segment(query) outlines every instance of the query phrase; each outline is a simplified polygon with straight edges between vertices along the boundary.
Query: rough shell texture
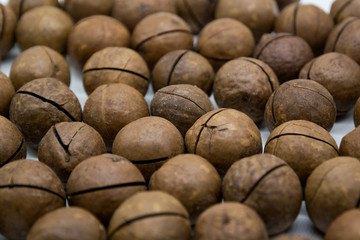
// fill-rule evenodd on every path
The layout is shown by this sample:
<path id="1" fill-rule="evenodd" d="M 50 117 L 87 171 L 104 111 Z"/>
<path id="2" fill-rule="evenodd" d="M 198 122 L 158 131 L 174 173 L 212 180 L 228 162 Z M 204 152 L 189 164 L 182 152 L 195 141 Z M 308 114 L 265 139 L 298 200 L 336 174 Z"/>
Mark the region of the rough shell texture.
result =
<path id="1" fill-rule="evenodd" d="M 6 75 L 1 72 L 0 73 L 0 87 L 1 85 L 0 92 L 0 115 L 6 117 L 10 116 L 9 115 L 9 108 L 11 100 L 15 92 L 15 90 L 11 80 Z"/>
<path id="2" fill-rule="evenodd" d="M 359 233 L 360 225 L 360 210 L 358 209 L 354 209 L 345 212 L 335 219 L 331 224 L 327 231 L 324 239 L 327 240 L 331 240 L 352 239 L 359 239 L 360 237 L 360 231 Z"/>
<path id="3" fill-rule="evenodd" d="M 30 230 L 26 240 L 41 240 L 58 239 L 75 240 L 79 239 L 94 240 L 106 240 L 106 231 L 103 225 L 99 221 L 96 217 L 89 212 L 81 208 L 75 207 L 70 207 L 66 208 L 60 208 L 49 213 L 37 220 Z"/>
<path id="4" fill-rule="evenodd" d="M 358 128 L 356 128 L 347 134 L 342 138 L 339 150 L 340 151 L 340 155 L 344 156 L 348 156 L 360 159 L 360 128 L 356 127 Z"/>
<path id="5" fill-rule="evenodd" d="M 185 141 L 187 149 L 190 153 L 198 154 L 206 159 L 215 166 L 220 175 L 224 175 L 231 164 L 241 158 L 256 154 L 262 152 L 262 145 L 260 133 L 254 122 L 245 114 L 234 109 L 218 109 L 207 113 L 200 117 L 188 131 L 185 137 Z"/>
<path id="6" fill-rule="evenodd" d="M 8 5 L 11 7 L 15 14 L 17 18 L 21 17 L 21 15 L 27 11 L 36 7 L 47 5 L 50 6 L 58 7 L 59 5 L 58 0 L 8 0 Z"/>
<path id="7" fill-rule="evenodd" d="M 14 39 L 17 22 L 15 14 L 9 6 L 5 6 L 2 4 L 0 4 L 1 14 L 0 12 L 1 23 L 2 27 L 0 33 L 1 38 L 0 41 L 0 56 L 2 57 L 8 53 L 13 46 L 15 41 Z"/>
<path id="8" fill-rule="evenodd" d="M 108 230 L 108 235 L 110 240 L 154 239 L 173 239 L 186 240 L 190 238 L 191 229 L 190 225 L 189 216 L 186 210 L 180 202 L 174 197 L 164 192 L 158 191 L 148 191 L 144 192 L 140 192 L 125 200 L 115 212 L 110 222 Z"/>
<path id="9" fill-rule="evenodd" d="M 358 0 L 335 0 L 331 6 L 330 14 L 333 18 L 336 23 L 339 23 L 348 17 L 352 17 L 352 16 L 356 17 L 360 17 L 360 1 Z"/>
<path id="10" fill-rule="evenodd" d="M 75 21 L 79 21 L 79 20 L 89 16 L 96 15 L 109 15 L 113 6 L 113 0 L 104 0 L 100 1 L 86 0 L 65 0 L 62 4 L 63 9 L 68 12 Z"/>
<path id="11" fill-rule="evenodd" d="M 347 210 L 359 207 L 360 183 L 359 174 L 360 176 L 360 163 L 358 159 L 349 157 L 338 157 L 329 160 L 316 168 L 308 179 L 305 191 L 305 199 L 307 211 L 311 220 L 317 228 L 323 232 L 326 232 L 331 223 L 341 214 Z"/>

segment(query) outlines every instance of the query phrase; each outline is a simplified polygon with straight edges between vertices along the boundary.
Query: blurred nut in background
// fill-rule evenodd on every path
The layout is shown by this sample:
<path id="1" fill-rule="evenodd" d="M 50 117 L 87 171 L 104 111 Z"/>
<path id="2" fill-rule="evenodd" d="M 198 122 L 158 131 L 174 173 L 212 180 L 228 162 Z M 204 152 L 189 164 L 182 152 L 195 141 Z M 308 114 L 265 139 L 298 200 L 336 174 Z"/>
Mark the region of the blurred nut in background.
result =
<path id="1" fill-rule="evenodd" d="M 59 5 L 58 0 L 8 0 L 8 6 L 10 6 L 14 12 L 17 18 L 19 18 L 27 11 L 32 9 L 36 7 L 43 6 L 50 6 L 59 7 Z"/>
<path id="2" fill-rule="evenodd" d="M 12 82 L 4 73 L 0 72 L 0 87 L 1 85 L 0 92 L 0 115 L 6 117 L 10 116 L 9 115 L 9 109 L 10 103 L 12 98 L 15 93 L 15 90 Z"/>
<path id="3" fill-rule="evenodd" d="M 335 22 L 335 23 L 339 23 L 348 17 L 360 17 L 360 1 L 358 0 L 336 0 L 332 3 L 331 7 L 330 14 L 333 18 Z"/>
<path id="4" fill-rule="evenodd" d="M 360 124 L 360 97 L 359 97 L 355 104 L 353 118 L 355 127 L 359 126 Z"/>
<path id="5" fill-rule="evenodd" d="M 2 4 L 0 4 L 0 17 L 2 20 L 2 27 L 0 31 L 0 58 L 1 58 L 7 54 L 13 46 L 15 42 L 15 31 L 17 22 L 16 17 L 13 11 L 9 6 L 5 6 Z"/>
<path id="6" fill-rule="evenodd" d="M 324 239 L 327 240 L 331 240 L 352 239 L 359 239 L 360 237 L 360 231 L 359 233 L 360 225 L 360 209 L 353 209 L 345 212 L 335 219 L 331 224 L 327 231 Z"/>
<path id="7" fill-rule="evenodd" d="M 112 7 L 113 7 L 113 0 L 103 0 L 99 1 L 87 0 L 65 0 L 63 1 L 62 6 L 66 12 L 70 13 L 69 14 L 74 20 L 76 22 L 83 18 L 88 17 L 94 15 L 110 15 Z"/>

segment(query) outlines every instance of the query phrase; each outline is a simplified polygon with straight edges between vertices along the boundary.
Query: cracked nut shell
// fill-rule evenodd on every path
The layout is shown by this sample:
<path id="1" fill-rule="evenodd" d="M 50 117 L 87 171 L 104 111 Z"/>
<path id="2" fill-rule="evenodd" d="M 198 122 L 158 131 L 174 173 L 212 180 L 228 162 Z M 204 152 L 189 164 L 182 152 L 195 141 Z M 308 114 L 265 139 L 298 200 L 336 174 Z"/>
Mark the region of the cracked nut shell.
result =
<path id="1" fill-rule="evenodd" d="M 135 194 L 124 201 L 114 213 L 109 224 L 108 232 L 109 240 L 121 240 L 144 239 L 171 239 L 186 240 L 190 239 L 191 227 L 188 213 L 182 204 L 173 196 L 164 192 L 158 191 L 143 191 Z"/>
<path id="2" fill-rule="evenodd" d="M 182 135 L 184 137 L 189 128 L 194 124 L 196 120 L 206 113 L 213 110 L 213 106 L 207 94 L 197 87 L 192 85 L 186 84 L 179 84 L 165 87 L 156 92 L 151 102 L 151 114 L 154 116 L 158 116 L 164 118 L 168 120 L 175 125 Z"/>
<path id="3" fill-rule="evenodd" d="M 336 23 L 339 23 L 345 19 L 349 17 L 360 17 L 360 1 L 358 0 L 336 0 L 331 4 L 330 14 Z"/>
<path id="4" fill-rule="evenodd" d="M 359 233 L 360 225 L 360 209 L 353 209 L 345 212 L 338 217 L 333 221 L 328 229 L 324 238 L 324 240 L 331 240 L 352 239 L 359 239 L 360 237 L 360 231 Z"/>
<path id="5" fill-rule="evenodd" d="M 333 137 L 323 128 L 312 122 L 304 120 L 292 120 L 282 124 L 273 130 L 267 140 L 264 150 L 265 153 L 273 154 L 288 163 L 298 175 L 303 186 L 305 186 L 306 180 L 313 170 L 319 165 L 327 160 L 339 156 L 338 147 Z"/>
<path id="6" fill-rule="evenodd" d="M 329 131 L 332 129 L 336 119 L 336 106 L 332 96 L 326 88 L 320 84 L 312 80 L 296 79 L 284 83 L 277 89 L 274 92 L 270 97 L 267 102 L 264 116 L 267 128 L 271 131 L 276 127 L 287 121 L 294 120 L 307 120 L 315 123 Z"/>
<path id="7" fill-rule="evenodd" d="M 261 122 L 264 117 L 264 112 L 266 103 L 271 94 L 279 85 L 278 79 L 272 69 L 265 63 L 259 60 L 252 58 L 247 58 L 243 57 L 229 61 L 222 66 L 216 74 L 213 87 L 214 95 L 217 105 L 221 108 L 234 108 L 246 114 L 255 122 Z"/>
<path id="8" fill-rule="evenodd" d="M 146 184 L 144 179 L 139 170 L 129 161 L 127 159 L 117 155 L 111 154 L 103 154 L 86 159 L 78 164 L 72 172 L 69 178 L 66 186 L 69 205 L 81 207 L 91 212 L 106 226 L 107 226 L 113 213 L 124 200 L 137 192 L 146 190 Z"/>
<path id="9" fill-rule="evenodd" d="M 17 26 L 17 22 L 16 17 L 12 9 L 8 6 L 1 4 L 0 5 L 0 17 L 2 20 L 2 26 L 0 32 L 0 59 L 8 53 L 13 46 L 15 42 L 15 31 Z"/>
<path id="10" fill-rule="evenodd" d="M 207 159 L 217 170 L 222 177 L 231 165 L 240 158 L 250 156 L 262 152 L 262 145 L 261 136 L 259 130 L 253 121 L 245 114 L 234 109 L 228 109 L 225 108 L 214 110 L 205 114 L 196 121 L 186 134 L 185 139 L 186 146 L 189 153 L 197 154 Z"/>
<path id="11" fill-rule="evenodd" d="M 209 207 L 221 200 L 221 180 L 215 168 L 205 159 L 200 156 L 192 154 L 180 154 L 170 159 L 160 168 L 153 174 L 148 185 L 150 190 L 158 190 L 167 192 L 178 199 L 186 208 L 190 216 L 192 223 L 194 223 L 199 214 Z"/>
<path id="12" fill-rule="evenodd" d="M 138 168 L 142 173 L 145 179 L 148 181 L 153 173 L 165 163 L 171 157 L 184 153 L 184 139 L 176 127 L 169 121 L 164 118 L 153 116 L 138 119 L 128 124 L 118 132 L 114 141 L 111 153 L 125 157 L 138 167 Z"/>
<path id="13" fill-rule="evenodd" d="M 305 201 L 308 214 L 311 220 L 319 230 L 325 233 L 330 225 L 339 215 L 348 210 L 354 208 L 359 208 L 360 185 L 360 181 L 359 177 L 360 173 L 360 163 L 358 159 L 350 157 L 338 157 L 329 160 L 318 166 L 309 177 L 307 183 L 305 190 Z"/>
<path id="14" fill-rule="evenodd" d="M 36 79 L 24 85 L 17 91 L 12 99 L 10 106 L 10 119 L 19 129 L 23 134 L 28 144 L 36 149 L 40 141 L 52 125 L 61 122 L 82 121 L 82 113 L 79 101 L 73 92 L 62 82 L 54 78 L 39 78 L 41 79 Z"/>
<path id="15" fill-rule="evenodd" d="M 54 50 L 48 47 L 44 46 L 35 46 L 30 48 L 29 48 L 19 54 L 14 60 L 11 66 L 10 73 L 10 78 L 16 90 L 25 84 L 35 79 L 40 78 L 45 78 L 47 77 L 56 78 L 68 86 L 70 85 L 70 73 L 69 66 L 65 58 L 61 54 Z"/>
<path id="16" fill-rule="evenodd" d="M 266 226 L 269 235 L 277 234 L 285 230 L 293 224 L 299 213 L 303 197 L 301 184 L 297 175 L 288 164 L 276 156 L 269 154 L 258 154 L 245 158 L 241 159 L 233 164 L 227 172 L 223 180 L 222 187 L 223 196 L 225 201 L 236 201 L 244 204 L 253 209 L 260 215 Z"/>
<path id="17" fill-rule="evenodd" d="M 0 92 L 0 115 L 8 118 L 9 114 L 9 109 L 10 103 L 12 98 L 15 93 L 15 90 L 11 80 L 7 77 L 4 73 L 0 72 L 0 87 L 1 85 Z"/>
<path id="18" fill-rule="evenodd" d="M 245 239 L 268 240 L 268 235 L 264 223 L 258 214 L 252 209 L 246 205 L 234 202 L 226 202 L 224 203 L 216 204 L 204 211 L 199 217 L 195 226 L 195 240 L 207 240 L 230 239 L 247 240 Z"/>
<path id="19" fill-rule="evenodd" d="M 360 159 L 360 128 L 358 127 L 356 127 L 356 128 L 344 136 L 341 141 L 339 151 L 341 156 L 348 156 Z"/>
<path id="20" fill-rule="evenodd" d="M 94 15 L 110 15 L 113 4 L 114 1 L 112 0 L 92 1 L 94 0 L 65 0 L 62 4 L 63 9 L 73 18 L 75 22 L 79 21 L 81 19 Z"/>
<path id="21" fill-rule="evenodd" d="M 84 88 L 88 95 L 92 93 L 97 87 L 104 84 L 117 83 L 123 83 L 133 87 L 144 95 L 145 95 L 148 89 L 150 76 L 150 72 L 146 63 L 140 55 L 132 49 L 123 47 L 107 47 L 93 54 L 86 63 L 82 71 L 82 76 Z"/>
<path id="22" fill-rule="evenodd" d="M 0 233 L 9 239 L 26 239 L 27 234 L 33 224 L 38 219 L 45 214 L 61 207 L 65 207 L 65 192 L 61 182 L 53 171 L 43 163 L 37 161 L 24 159 L 11 162 L 0 169 Z"/>
<path id="23" fill-rule="evenodd" d="M 58 0 L 8 0 L 8 6 L 11 7 L 14 12 L 16 16 L 16 18 L 20 18 L 25 12 L 30 10 L 36 7 L 43 6 L 50 6 L 59 7 L 59 5 Z"/>
<path id="24" fill-rule="evenodd" d="M 161 58 L 156 64 L 152 72 L 152 80 L 153 88 L 154 92 L 155 92 L 164 87 L 171 85 L 184 84 L 188 84 L 195 85 L 200 88 L 209 95 L 211 94 L 213 81 L 214 77 L 214 71 L 212 67 L 208 61 L 204 57 L 197 53 L 193 51 L 189 50 L 177 50 L 168 53 Z"/>
<path id="25" fill-rule="evenodd" d="M 39 145 L 38 152 L 38 159 L 52 168 L 54 172 L 58 175 L 62 182 L 66 183 L 69 176 L 73 169 L 82 161 L 90 157 L 106 153 L 106 146 L 100 134 L 93 128 L 85 123 L 77 122 L 62 122 L 52 126 L 42 139 Z"/>
<path id="26" fill-rule="evenodd" d="M 94 215 L 87 211 L 81 208 L 75 207 L 63 207 L 48 213 L 36 221 L 28 233 L 27 240 L 47 240 L 51 239 L 66 240 L 75 240 L 79 239 L 94 240 L 106 240 L 106 231 L 104 227 Z"/>

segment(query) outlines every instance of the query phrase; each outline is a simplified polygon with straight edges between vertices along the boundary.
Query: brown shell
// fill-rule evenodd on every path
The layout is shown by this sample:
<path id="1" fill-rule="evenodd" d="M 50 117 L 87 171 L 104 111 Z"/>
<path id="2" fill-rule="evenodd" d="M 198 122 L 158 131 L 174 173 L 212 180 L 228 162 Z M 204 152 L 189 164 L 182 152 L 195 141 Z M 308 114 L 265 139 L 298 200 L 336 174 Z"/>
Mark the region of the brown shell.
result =
<path id="1" fill-rule="evenodd" d="M 273 130 L 268 138 L 263 152 L 272 154 L 282 159 L 290 165 L 300 178 L 301 183 L 305 186 L 306 180 L 313 170 L 319 165 L 327 160 L 339 156 L 338 148 L 336 143 L 332 136 L 323 128 L 316 124 L 305 120 L 292 120 L 282 124 Z"/>
<path id="2" fill-rule="evenodd" d="M 197 155 L 191 154 L 180 154 L 170 159 L 158 170 L 153 174 L 148 185 L 150 190 L 159 190 L 167 192 L 177 198 L 186 208 L 190 216 L 192 222 L 195 222 L 197 216 L 207 208 L 221 200 L 220 196 L 221 190 L 221 180 L 215 168 L 205 159 Z"/>
<path id="3" fill-rule="evenodd" d="M 330 14 L 336 23 L 339 23 L 345 19 L 349 17 L 360 17 L 360 1 L 358 0 L 336 0 L 332 3 L 331 7 Z"/>
<path id="4" fill-rule="evenodd" d="M 42 139 L 39 145 L 38 154 L 39 161 L 44 163 L 51 167 L 63 182 L 66 183 L 71 171 L 82 161 L 90 157 L 106 153 L 106 146 L 100 134 L 95 129 L 84 123 L 76 122 L 63 122 L 52 126 Z"/>
<path id="5" fill-rule="evenodd" d="M 9 115 L 9 109 L 10 103 L 12 98 L 15 93 L 15 90 L 11 80 L 7 77 L 4 73 L 0 72 L 0 87 L 1 85 L 0 92 L 0 115 L 6 117 L 10 116 Z"/>
<path id="6" fill-rule="evenodd" d="M 58 239 L 75 240 L 79 239 L 94 240 L 106 240 L 106 231 L 104 227 L 94 215 L 87 211 L 81 208 L 75 207 L 63 207 L 48 213 L 36 221 L 30 230 L 26 240 L 41 240 Z"/>
<path id="7" fill-rule="evenodd" d="M 112 154 L 103 154 L 86 159 L 76 166 L 69 178 L 66 186 L 69 204 L 71 206 L 76 206 L 84 208 L 93 213 L 106 227 L 113 213 L 116 209 L 124 200 L 137 192 L 146 190 L 145 180 L 138 169 L 129 161 L 125 158 Z"/>
<path id="8" fill-rule="evenodd" d="M 185 240 L 190 239 L 191 228 L 188 213 L 181 203 L 174 197 L 166 192 L 156 191 L 146 191 L 137 193 L 125 200 L 114 213 L 109 225 L 108 232 L 109 240 L 154 239 L 174 239 Z"/>
<path id="9" fill-rule="evenodd" d="M 356 102 L 354 109 L 353 118 L 355 127 L 359 126 L 360 124 L 360 96 Z"/>
<path id="10" fill-rule="evenodd" d="M 24 135 L 27 143 L 36 148 L 42 138 L 50 128 L 54 124 L 61 122 L 82 121 L 82 114 L 80 102 L 75 95 L 65 84 L 54 78 L 40 78 L 27 83 L 18 90 L 12 99 L 10 107 L 10 118 Z"/>
<path id="11" fill-rule="evenodd" d="M 70 85 L 70 73 L 69 66 L 65 58 L 59 53 L 51 48 L 44 46 L 35 46 L 25 50 L 16 57 L 13 62 L 11 66 L 10 73 L 10 78 L 16 90 L 32 80 L 39 78 L 56 78 L 64 83 L 68 86 Z"/>
<path id="12" fill-rule="evenodd" d="M 173 123 L 184 137 L 189 128 L 194 124 L 196 120 L 206 113 L 213 110 L 213 106 L 209 98 L 206 93 L 199 88 L 195 86 L 187 84 L 180 84 L 176 85 L 172 85 L 162 88 L 156 92 L 151 102 L 151 114 L 154 116 L 158 116 L 166 119 Z"/>
<path id="13" fill-rule="evenodd" d="M 305 65 L 301 70 L 299 76 L 301 78 L 314 80 L 323 85 L 330 93 L 333 97 L 336 104 L 337 114 L 342 115 L 349 111 L 354 106 L 355 102 L 360 95 L 360 66 L 351 58 L 344 54 L 331 52 L 322 55 L 314 59 Z"/>
<path id="14" fill-rule="evenodd" d="M 195 226 L 195 240 L 208 240 L 227 239 L 231 240 L 240 239 L 267 240 L 268 236 L 264 223 L 258 214 L 251 208 L 243 204 L 232 202 L 224 202 L 226 203 L 216 204 L 209 208 L 200 215 Z"/>
<path id="15" fill-rule="evenodd" d="M 21 50 L 24 50 L 36 45 L 44 45 L 49 47 L 61 53 L 66 53 L 66 48 L 68 36 L 73 26 L 73 21 L 69 15 L 64 11 L 59 8 L 52 6 L 41 6 L 32 9 L 24 13 L 17 23 L 16 32 L 16 40 L 18 45 Z M 53 24 L 49 24 L 50 21 Z"/>
<path id="16" fill-rule="evenodd" d="M 193 51 L 189 50 L 177 50 L 168 53 L 161 58 L 156 64 L 153 70 L 152 75 L 152 81 L 154 92 L 155 92 L 162 88 L 170 85 L 183 84 L 188 84 L 195 85 L 200 88 L 209 95 L 211 94 L 212 87 L 214 76 L 214 71 L 208 60 L 201 55 Z"/>
<path id="17" fill-rule="evenodd" d="M 278 5 L 280 10 L 281 10 L 287 6 L 293 3 L 301 1 L 299 0 L 276 0 L 276 1 Z"/>
<path id="18" fill-rule="evenodd" d="M 172 123 L 165 119 L 154 116 L 141 118 L 130 123 L 120 130 L 114 141 L 112 149 L 113 154 L 116 154 L 125 157 L 138 167 L 147 181 L 150 179 L 151 175 L 167 161 L 171 157 L 184 153 L 184 139 L 176 127 Z"/>
<path id="19" fill-rule="evenodd" d="M 281 234 L 276 236 L 272 238 L 269 239 L 271 240 L 314 240 L 314 239 L 301 236 L 302 235 L 293 235 L 285 233 L 283 234 Z"/>
<path id="20" fill-rule="evenodd" d="M 32 160 L 17 160 L 6 165 L 0 168 L 0 234 L 10 239 L 25 239 L 28 232 L 35 221 L 43 215 L 58 208 L 65 206 L 65 192 L 61 182 L 53 171 L 43 163 Z"/>
<path id="21" fill-rule="evenodd" d="M 2 27 L 0 31 L 0 37 L 1 35 L 0 44 L 0 58 L 1 58 L 7 54 L 13 46 L 15 42 L 15 31 L 17 24 L 16 16 L 15 15 L 11 8 L 2 4 L 0 4 L 0 10 L 1 8 L 0 15 L 0 23 Z"/>
<path id="22" fill-rule="evenodd" d="M 358 239 L 360 238 L 360 234 L 359 230 L 360 226 L 360 209 L 353 209 L 345 212 L 335 219 L 331 224 L 327 231 L 324 239 L 327 240 L 331 240 L 352 239 Z"/>
<path id="23" fill-rule="evenodd" d="M 136 52 L 130 48 L 118 47 L 107 47 L 95 53 L 89 58 L 84 67 L 82 76 L 84 88 L 89 96 L 97 87 L 104 84 L 117 83 L 123 83 L 132 86 L 144 95 L 145 95 L 148 89 L 150 76 L 150 72 L 146 63 L 142 57 Z"/>
<path id="24" fill-rule="evenodd" d="M 81 69 L 92 54 L 104 48 L 112 46 L 123 47 L 128 47 L 130 42 L 130 34 L 127 28 L 120 22 L 112 17 L 101 15 L 95 15 L 83 19 L 74 26 L 68 37 L 67 52 L 71 61 L 77 68 Z"/>
<path id="25" fill-rule="evenodd" d="M 88 124 L 97 130 L 103 138 L 108 149 L 111 149 L 112 145 L 117 133 L 126 125 L 131 122 L 142 117 L 145 117 L 149 115 L 149 108 L 142 94 L 132 87 L 121 83 L 114 84 L 107 84 L 99 86 L 88 98 L 85 104 L 83 114 L 84 118 L 84 122 Z"/>
<path id="26" fill-rule="evenodd" d="M 222 190 L 225 201 L 236 201 L 245 204 L 255 210 L 263 220 L 267 228 L 267 232 L 271 235 L 279 233 L 288 228 L 295 220 L 298 216 L 303 198 L 302 193 L 302 188 L 298 177 L 294 171 L 282 160 L 274 155 L 266 154 L 259 154 L 241 159 L 233 164 L 224 177 L 222 185 Z"/>
<path id="27" fill-rule="evenodd" d="M 341 156 L 348 156 L 360 159 L 360 128 L 356 127 L 358 128 L 356 128 L 344 136 L 341 141 L 339 151 Z"/>
<path id="28" fill-rule="evenodd" d="M 228 109 L 224 108 L 215 110 L 214 110 L 205 114 L 196 121 L 186 134 L 185 139 L 186 146 L 189 153 L 197 154 L 207 159 L 218 171 L 220 175 L 224 175 L 229 167 L 240 158 L 250 156 L 262 152 L 262 143 L 259 130 L 253 121 L 245 114 L 234 109 Z"/>
<path id="29" fill-rule="evenodd" d="M 48 5 L 46 6 L 51 6 L 58 7 L 59 5 L 58 0 L 8 0 L 8 6 L 11 7 L 15 14 L 17 18 L 19 18 L 27 11 L 32 9 L 36 7 L 43 6 Z"/>
<path id="30" fill-rule="evenodd" d="M 277 89 L 274 92 L 269 99 L 266 105 L 265 114 L 264 118 L 268 129 L 271 131 L 276 127 L 287 121 L 294 120 L 306 120 L 311 121 L 326 129 L 329 132 L 335 123 L 336 115 L 336 106 L 332 96 L 326 88 L 317 82 L 310 80 L 298 79 L 296 80 L 292 80 L 284 83 Z"/>
<path id="31" fill-rule="evenodd" d="M 193 46 L 193 37 L 190 28 L 184 20 L 174 14 L 165 12 L 159 12 L 147 16 L 140 21 L 136 26 L 131 37 L 131 47 L 141 54 L 152 70 L 158 60 L 167 53 L 175 50 L 184 49 L 191 49 Z"/>
<path id="32" fill-rule="evenodd" d="M 317 228 L 323 232 L 326 232 L 331 223 L 342 213 L 350 209 L 359 207 L 360 185 L 360 181 L 359 177 L 360 173 L 360 163 L 358 159 L 349 157 L 338 157 L 329 160 L 317 167 L 309 177 L 307 183 L 305 191 L 305 201 L 308 214 L 311 220 Z"/>
<path id="33" fill-rule="evenodd" d="M 216 74 L 213 87 L 214 91 L 214 95 L 217 105 L 221 108 L 234 108 L 248 115 L 255 122 L 261 122 L 264 117 L 265 104 L 272 93 L 279 85 L 277 77 L 271 68 L 265 63 L 259 60 L 252 58 L 247 58 L 243 57 L 229 61 L 222 66 Z"/>
<path id="34" fill-rule="evenodd" d="M 103 0 L 99 1 L 87 0 L 65 0 L 62 4 L 62 6 L 66 12 L 68 12 L 75 21 L 79 21 L 81 19 L 94 15 L 110 15 L 113 5 L 114 1 L 112 0 Z"/>

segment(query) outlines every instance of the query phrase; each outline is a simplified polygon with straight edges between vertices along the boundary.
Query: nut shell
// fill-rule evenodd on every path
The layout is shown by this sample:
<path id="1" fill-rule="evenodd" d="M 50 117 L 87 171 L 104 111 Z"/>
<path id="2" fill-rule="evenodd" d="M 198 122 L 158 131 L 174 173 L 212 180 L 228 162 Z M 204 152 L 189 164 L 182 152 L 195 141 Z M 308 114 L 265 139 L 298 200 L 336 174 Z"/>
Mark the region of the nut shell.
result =
<path id="1" fill-rule="evenodd" d="M 359 97 L 355 105 L 354 109 L 354 113 L 353 118 L 355 127 L 359 126 L 360 124 L 360 100 L 359 100 L 360 98 L 360 97 Z"/>
<path id="2" fill-rule="evenodd" d="M 8 0 L 8 6 L 11 7 L 15 14 L 17 18 L 19 18 L 27 11 L 36 7 L 43 6 L 48 5 L 46 6 L 51 6 L 58 7 L 59 5 L 58 0 Z"/>
<path id="3" fill-rule="evenodd" d="M 336 0 L 332 3 L 331 7 L 330 14 L 333 18 L 335 22 L 335 23 L 339 23 L 345 19 L 349 17 L 360 17 L 360 1 L 358 0 Z"/>
<path id="4" fill-rule="evenodd" d="M 1 39 L 0 40 L 0 56 L 1 58 L 7 54 L 13 46 L 15 41 L 15 31 L 17 24 L 16 16 L 11 8 L 2 4 L 0 4 L 0 10 L 1 8 L 0 15 L 2 28 L 0 32 Z"/>
<path id="5" fill-rule="evenodd" d="M 340 155 L 344 156 L 348 156 L 360 159 L 360 140 L 359 142 L 360 136 L 360 128 L 356 127 L 356 128 L 344 136 L 341 141 L 339 151 L 340 151 Z"/>
<path id="6" fill-rule="evenodd" d="M 114 1 L 112 0 L 92 1 L 94 0 L 65 0 L 62 4 L 63 9 L 68 12 L 75 21 L 79 21 L 81 19 L 94 15 L 110 15 L 113 4 Z"/>
<path id="7" fill-rule="evenodd" d="M 358 209 L 354 209 L 347 211 L 342 214 L 333 221 L 327 231 L 324 239 L 327 240 L 354 239 L 356 239 L 360 238 L 359 227 L 360 229 L 360 210 Z"/>
<path id="8" fill-rule="evenodd" d="M 11 80 L 6 75 L 1 72 L 0 73 L 0 86 L 1 84 L 0 93 L 0 115 L 6 117 L 10 116 L 9 115 L 9 109 L 10 103 L 12 98 L 15 93 L 15 90 Z"/>

